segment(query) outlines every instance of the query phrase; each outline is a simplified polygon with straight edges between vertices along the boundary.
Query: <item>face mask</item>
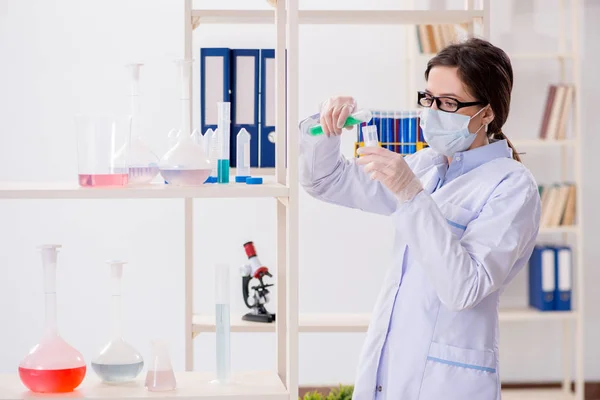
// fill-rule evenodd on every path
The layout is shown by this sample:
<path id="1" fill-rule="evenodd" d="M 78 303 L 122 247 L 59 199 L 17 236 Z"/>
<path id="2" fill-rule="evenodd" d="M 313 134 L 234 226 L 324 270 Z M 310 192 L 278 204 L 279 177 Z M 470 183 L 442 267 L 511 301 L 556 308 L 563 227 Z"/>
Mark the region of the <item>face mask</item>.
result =
<path id="1" fill-rule="evenodd" d="M 425 108 L 422 112 L 420 118 L 420 126 L 423 131 L 424 139 L 431 148 L 451 158 L 455 153 L 468 149 L 475 139 L 481 127 L 474 133 L 469 132 L 468 127 L 469 121 L 483 111 L 485 107 L 471 117 L 455 113 L 451 113 L 429 108 Z"/>

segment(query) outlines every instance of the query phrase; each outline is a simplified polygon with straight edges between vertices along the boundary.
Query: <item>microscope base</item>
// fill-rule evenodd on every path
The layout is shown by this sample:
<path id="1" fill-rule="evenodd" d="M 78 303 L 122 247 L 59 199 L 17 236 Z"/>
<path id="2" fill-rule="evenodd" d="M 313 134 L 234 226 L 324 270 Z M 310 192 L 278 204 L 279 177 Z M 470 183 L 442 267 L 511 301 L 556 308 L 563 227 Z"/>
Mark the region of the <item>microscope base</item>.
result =
<path id="1" fill-rule="evenodd" d="M 241 318 L 244 320 L 254 322 L 269 323 L 274 322 L 276 318 L 274 314 L 267 313 L 265 314 L 261 314 L 247 313 Z"/>

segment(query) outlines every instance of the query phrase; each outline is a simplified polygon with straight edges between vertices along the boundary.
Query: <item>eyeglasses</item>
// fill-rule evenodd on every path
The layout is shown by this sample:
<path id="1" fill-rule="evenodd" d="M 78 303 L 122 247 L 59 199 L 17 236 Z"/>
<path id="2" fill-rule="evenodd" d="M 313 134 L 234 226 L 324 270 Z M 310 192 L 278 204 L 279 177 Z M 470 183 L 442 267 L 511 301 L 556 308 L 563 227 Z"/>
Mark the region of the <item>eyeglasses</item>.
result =
<path id="1" fill-rule="evenodd" d="M 453 113 L 462 108 L 475 105 L 484 105 L 488 103 L 482 101 L 470 102 L 461 102 L 456 99 L 449 97 L 437 97 L 430 94 L 422 91 L 418 91 L 418 104 L 424 107 L 431 107 L 435 101 L 437 108 L 443 111 Z"/>

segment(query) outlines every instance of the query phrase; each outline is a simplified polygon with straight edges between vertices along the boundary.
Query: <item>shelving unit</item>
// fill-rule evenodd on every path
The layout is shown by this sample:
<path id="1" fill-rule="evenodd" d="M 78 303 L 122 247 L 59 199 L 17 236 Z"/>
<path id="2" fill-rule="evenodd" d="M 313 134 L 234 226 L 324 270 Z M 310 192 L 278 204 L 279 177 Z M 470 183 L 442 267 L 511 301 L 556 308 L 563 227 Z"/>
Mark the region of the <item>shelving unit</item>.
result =
<path id="1" fill-rule="evenodd" d="M 276 168 L 268 170 L 264 185 L 227 184 L 188 188 L 154 185 L 138 188 L 108 189 L 86 189 L 70 183 L 0 183 L 0 199 L 182 199 L 184 208 L 185 260 L 185 364 L 187 372 L 180 373 L 177 378 L 181 385 L 181 391 L 151 397 L 159 399 L 174 398 L 270 400 L 298 400 L 298 334 L 308 332 L 367 332 L 370 314 L 299 314 L 298 309 L 298 144 L 297 140 L 298 104 L 298 24 L 408 25 L 411 29 L 416 24 L 465 23 L 473 33 L 478 26 L 482 36 L 489 37 L 490 0 L 483 0 L 480 9 L 475 9 L 473 0 L 466 0 L 466 9 L 438 11 L 420 10 L 339 10 L 298 10 L 298 0 L 279 0 L 273 10 L 197 10 L 192 8 L 192 0 L 184 0 L 184 56 L 191 59 L 193 53 L 192 32 L 201 24 L 274 24 L 276 33 L 276 105 L 287 104 L 287 111 L 282 107 L 276 107 Z M 273 198 L 277 213 L 276 250 L 277 322 L 269 325 L 242 321 L 239 315 L 232 315 L 232 332 L 276 332 L 276 371 L 244 373 L 236 376 L 234 386 L 219 388 L 206 383 L 213 377 L 193 370 L 194 338 L 205 332 L 215 332 L 214 316 L 194 314 L 193 198 L 246 198 Z M 503 395 L 505 399 L 583 399 L 583 267 L 581 257 L 576 257 L 576 309 L 570 312 L 540 312 L 530 308 L 501 310 L 499 317 L 501 322 L 540 321 L 562 321 L 565 332 L 564 351 L 570 361 L 569 339 L 575 339 L 576 393 L 570 393 L 571 379 L 570 368 L 565 367 L 563 388 L 559 390 L 510 391 Z M 566 61 L 573 62 L 576 96 L 572 139 L 560 141 L 527 140 L 514 142 L 518 146 L 544 147 L 555 146 L 563 148 L 562 162 L 566 163 L 565 148 L 574 148 L 576 155 L 576 184 L 581 188 L 580 89 L 578 37 L 578 0 L 571 0 L 574 49 L 567 50 L 563 39 L 558 53 L 537 53 L 516 55 L 514 59 L 555 59 L 560 62 L 562 79 L 566 79 Z M 80 392 L 93 398 L 102 399 L 149 398 L 140 381 L 130 387 L 116 388 L 101 386 L 91 377 L 84 382 Z M 0 399 L 24 399 L 23 388 L 16 375 L 0 375 Z M 576 235 L 581 254 L 582 215 L 581 197 L 577 195 L 578 225 L 545 229 L 540 233 L 549 234 Z M 409 77 L 414 76 L 414 60 L 432 55 L 417 55 L 414 35 L 407 34 L 409 56 L 407 72 Z M 408 96 L 415 92 L 408 83 Z M 569 334 L 573 324 L 575 328 L 574 338 Z M 287 51 L 287 65 L 283 56 Z"/>

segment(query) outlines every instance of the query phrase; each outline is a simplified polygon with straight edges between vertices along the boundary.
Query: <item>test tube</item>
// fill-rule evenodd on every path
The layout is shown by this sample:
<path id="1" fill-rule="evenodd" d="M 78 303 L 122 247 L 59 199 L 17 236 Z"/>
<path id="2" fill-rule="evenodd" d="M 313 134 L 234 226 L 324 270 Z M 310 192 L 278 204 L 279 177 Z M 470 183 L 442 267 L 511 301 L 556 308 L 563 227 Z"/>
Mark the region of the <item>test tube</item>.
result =
<path id="1" fill-rule="evenodd" d="M 250 175 L 250 144 L 251 136 L 245 128 L 242 128 L 237 135 L 236 140 L 236 182 L 246 182 L 246 180 Z"/>
<path id="2" fill-rule="evenodd" d="M 229 157 L 230 133 L 230 102 L 218 102 L 218 127 L 220 143 L 220 152 L 217 164 L 218 183 L 229 183 L 230 158 Z"/>
<path id="3" fill-rule="evenodd" d="M 369 122 L 372 117 L 371 111 L 367 109 L 363 109 L 356 112 L 347 117 L 345 122 L 344 127 L 346 127 L 359 124 L 363 122 Z M 323 134 L 322 126 L 319 124 L 309 128 L 309 133 L 314 136 L 318 135 Z"/>
<path id="4" fill-rule="evenodd" d="M 377 127 L 376 125 L 370 125 L 362 127 L 363 137 L 365 147 L 375 147 L 379 146 Z"/>
<path id="5" fill-rule="evenodd" d="M 216 349 L 217 383 L 227 383 L 230 378 L 230 313 L 229 278 L 229 265 L 225 264 L 217 264 L 215 267 L 215 301 Z"/>

